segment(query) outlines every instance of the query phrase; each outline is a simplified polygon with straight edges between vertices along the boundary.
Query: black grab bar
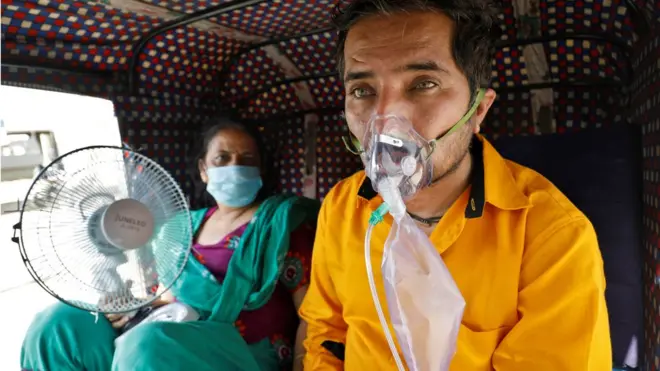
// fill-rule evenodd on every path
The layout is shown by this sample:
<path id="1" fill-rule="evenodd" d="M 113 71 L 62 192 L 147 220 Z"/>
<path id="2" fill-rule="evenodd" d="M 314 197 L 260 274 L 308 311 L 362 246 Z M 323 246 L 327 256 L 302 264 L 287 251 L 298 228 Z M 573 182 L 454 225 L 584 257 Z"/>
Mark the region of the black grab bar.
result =
<path id="1" fill-rule="evenodd" d="M 256 5 L 263 2 L 262 0 L 243 0 L 224 3 L 196 12 L 188 14 L 182 16 L 163 23 L 147 33 L 138 40 L 135 45 L 128 64 L 129 71 L 128 76 L 128 80 L 129 90 L 134 93 L 137 91 L 136 86 L 136 81 L 137 67 L 141 53 L 148 43 L 156 37 L 164 33 L 173 29 L 191 24 L 195 22 L 207 19 L 214 16 L 244 8 L 249 6 Z"/>

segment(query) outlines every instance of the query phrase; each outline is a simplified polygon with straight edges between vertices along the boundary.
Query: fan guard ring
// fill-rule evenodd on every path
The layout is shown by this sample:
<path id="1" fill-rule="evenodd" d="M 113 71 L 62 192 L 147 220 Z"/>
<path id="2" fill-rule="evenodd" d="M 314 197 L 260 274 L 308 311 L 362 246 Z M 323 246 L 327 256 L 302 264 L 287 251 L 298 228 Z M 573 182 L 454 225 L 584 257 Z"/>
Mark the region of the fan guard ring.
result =
<path id="1" fill-rule="evenodd" d="M 42 170 L 31 184 L 21 206 L 19 223 L 13 228 L 19 232 L 19 237 L 13 239 L 18 245 L 23 262 L 33 279 L 50 295 L 69 305 L 92 312 L 113 313 L 128 312 L 147 305 L 154 300 L 179 277 L 189 256 L 193 236 L 191 218 L 184 193 L 170 174 L 156 162 L 130 149 L 110 146 L 91 146 L 78 149 L 60 156 Z M 126 214 L 117 219 L 118 212 Z"/>

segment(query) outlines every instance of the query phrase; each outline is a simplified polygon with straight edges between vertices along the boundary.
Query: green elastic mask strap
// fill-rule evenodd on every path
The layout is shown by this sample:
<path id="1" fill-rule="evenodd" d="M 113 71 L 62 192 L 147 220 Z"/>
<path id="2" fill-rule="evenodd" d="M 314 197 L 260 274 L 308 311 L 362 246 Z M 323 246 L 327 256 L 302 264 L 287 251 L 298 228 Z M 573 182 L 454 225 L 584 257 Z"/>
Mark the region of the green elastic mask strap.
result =
<path id="1" fill-rule="evenodd" d="M 460 129 L 472 116 L 476 111 L 479 105 L 483 99 L 487 89 L 481 88 L 478 93 L 471 107 L 453 127 L 447 132 L 434 140 L 430 141 L 430 144 L 432 148 L 430 153 L 428 157 L 430 157 L 434 151 L 439 141 Z"/>
<path id="2" fill-rule="evenodd" d="M 349 136 L 342 136 L 342 140 L 344 144 L 346 149 L 351 153 L 355 155 L 359 155 L 365 151 L 362 149 L 358 139 L 349 132 Z"/>
<path id="3" fill-rule="evenodd" d="M 436 148 L 437 142 L 453 133 L 462 127 L 472 116 L 474 114 L 485 95 L 487 89 L 481 88 L 478 93 L 470 109 L 463 115 L 461 119 L 450 128 L 450 130 L 443 135 L 429 142 L 432 148 L 429 157 Z M 355 137 L 349 132 L 349 136 L 343 136 L 342 140 L 347 150 L 355 155 L 359 155 L 364 152 L 357 138 Z"/>
<path id="4" fill-rule="evenodd" d="M 447 136 L 448 136 L 456 131 L 466 123 L 470 119 L 477 109 L 484 97 L 487 89 L 480 89 L 472 105 L 465 115 L 445 134 L 435 139 L 433 142 L 436 142 Z"/>

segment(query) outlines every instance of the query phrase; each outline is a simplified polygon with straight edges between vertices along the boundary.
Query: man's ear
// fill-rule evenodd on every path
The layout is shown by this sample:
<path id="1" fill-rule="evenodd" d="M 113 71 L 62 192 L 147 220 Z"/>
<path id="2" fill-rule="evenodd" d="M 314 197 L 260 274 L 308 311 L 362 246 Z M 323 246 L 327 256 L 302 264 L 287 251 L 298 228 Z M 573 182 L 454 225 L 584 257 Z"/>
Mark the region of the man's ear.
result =
<path id="1" fill-rule="evenodd" d="M 489 110 L 497 96 L 496 92 L 492 88 L 487 88 L 483 98 L 478 106 L 476 111 L 474 115 L 475 122 L 476 124 L 474 128 L 474 133 L 480 132 L 480 128 Z"/>
<path id="2" fill-rule="evenodd" d="M 208 176 L 206 170 L 206 166 L 203 160 L 201 158 L 198 162 L 198 168 L 201 180 L 206 184 L 208 183 Z"/>

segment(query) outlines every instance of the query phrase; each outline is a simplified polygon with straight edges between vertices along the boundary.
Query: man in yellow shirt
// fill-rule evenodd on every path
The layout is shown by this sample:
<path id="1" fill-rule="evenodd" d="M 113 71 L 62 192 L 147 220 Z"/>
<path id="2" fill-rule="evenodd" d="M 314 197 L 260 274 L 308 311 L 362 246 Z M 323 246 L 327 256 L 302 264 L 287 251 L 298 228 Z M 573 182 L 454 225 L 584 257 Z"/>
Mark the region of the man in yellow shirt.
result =
<path id="1" fill-rule="evenodd" d="M 480 90 L 481 84 L 489 79 L 497 17 L 494 8 L 484 0 L 356 0 L 335 18 L 339 28 L 339 65 L 346 91 L 345 112 L 348 125 L 363 149 L 369 140 L 365 126 L 372 115 L 396 114 L 406 118 L 420 136 L 436 144 L 430 158 L 433 174 L 432 181 L 406 201 L 407 212 L 427 235 L 448 267 L 466 303 L 450 370 L 466 371 L 496 370 L 509 371 L 603 371 L 612 369 L 610 337 L 604 294 L 605 284 L 602 259 L 593 227 L 587 218 L 545 178 L 531 170 L 503 159 L 478 131 L 496 95 L 491 89 Z M 366 273 L 363 244 L 370 215 L 383 201 L 363 171 L 337 184 L 324 201 L 319 218 L 312 263 L 311 283 L 300 312 L 307 326 L 305 370 L 392 370 L 396 368 L 372 299 Z M 393 222 L 388 217 L 374 228 L 371 240 L 371 259 L 379 296 L 384 303 L 383 281 L 380 266 L 384 244 Z"/>

